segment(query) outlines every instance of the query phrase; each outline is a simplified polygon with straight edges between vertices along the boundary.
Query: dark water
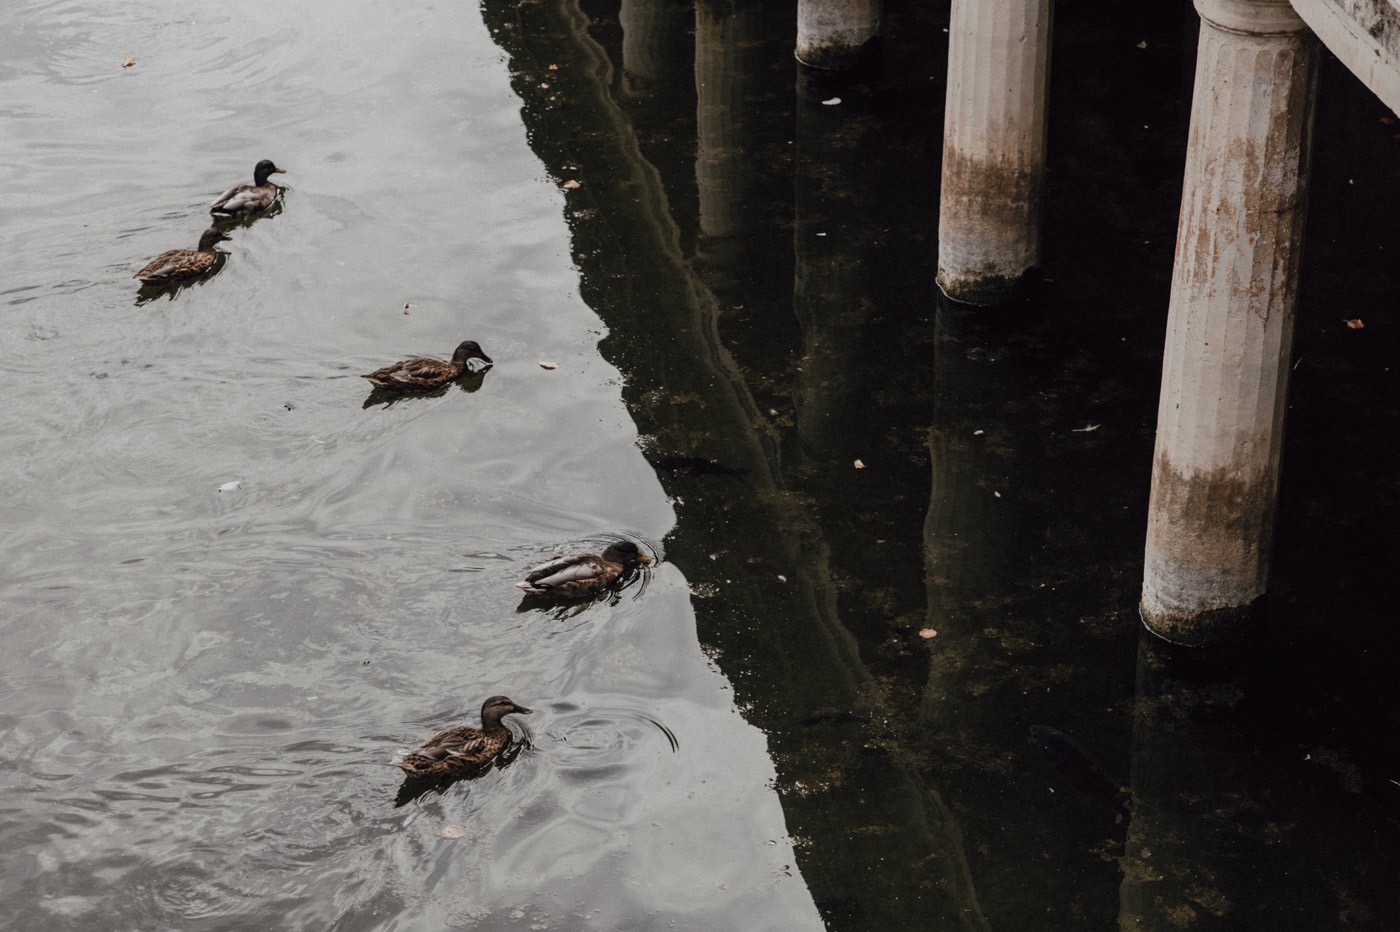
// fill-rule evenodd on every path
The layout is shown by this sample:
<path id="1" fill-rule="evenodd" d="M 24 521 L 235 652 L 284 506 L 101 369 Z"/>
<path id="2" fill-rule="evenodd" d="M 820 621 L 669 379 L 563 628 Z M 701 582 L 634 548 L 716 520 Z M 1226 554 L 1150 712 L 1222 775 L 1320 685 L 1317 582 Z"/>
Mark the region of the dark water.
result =
<path id="1" fill-rule="evenodd" d="M 1141 641 L 1135 615 L 1160 356 L 1190 85 L 1191 16 L 1184 5 L 1058 5 L 1045 278 L 1028 301 L 991 313 L 942 306 L 932 282 L 947 5 L 890 2 L 884 64 L 850 81 L 796 73 L 790 4 L 545 0 L 452 7 L 22 3 L 0 12 L 0 383 L 0 645 L 0 927 L 19 929 L 777 929 L 1392 928 L 1399 913 L 1400 713 L 1387 568 L 1396 558 L 1396 333 L 1400 126 L 1334 62 L 1325 72 L 1270 621 L 1239 655 L 1208 669 Z M 398 808 L 391 757 L 499 691 L 531 707 L 528 747 L 507 766 Z M 224 268 L 208 282 L 141 304 L 129 276 L 155 253 L 197 240 L 208 201 L 266 156 L 287 168 L 284 210 L 233 232 Z M 618 535 L 637 538 L 664 559 L 636 586 L 576 614 L 523 610 L 511 584 L 532 561 Z M 366 408 L 361 372 L 412 353 L 443 353 L 470 337 L 497 361 L 475 390 Z"/>

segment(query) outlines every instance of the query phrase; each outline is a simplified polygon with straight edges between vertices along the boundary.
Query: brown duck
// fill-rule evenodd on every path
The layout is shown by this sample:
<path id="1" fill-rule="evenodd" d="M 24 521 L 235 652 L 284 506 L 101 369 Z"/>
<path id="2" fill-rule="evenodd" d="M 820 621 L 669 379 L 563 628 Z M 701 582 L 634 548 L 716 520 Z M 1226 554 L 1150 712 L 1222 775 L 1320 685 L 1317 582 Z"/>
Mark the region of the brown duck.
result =
<path id="1" fill-rule="evenodd" d="M 482 768 L 501 754 L 513 742 L 511 733 L 500 721 L 507 713 L 531 714 L 533 710 L 517 705 L 506 696 L 494 696 L 487 699 L 481 709 L 482 728 L 459 726 L 447 729 L 431 737 L 421 746 L 393 763 L 412 776 L 423 778 L 439 778 L 463 775 Z"/>
<path id="2" fill-rule="evenodd" d="M 579 553 L 560 557 L 531 569 L 516 586 L 532 595 L 567 599 L 589 597 L 609 586 L 639 565 L 652 562 L 651 558 L 642 553 L 632 541 L 621 541 L 609 545 L 601 554 Z"/>
<path id="3" fill-rule="evenodd" d="M 133 276 L 144 284 L 151 285 L 167 284 L 200 276 L 209 271 L 217 262 L 219 254 L 214 248 L 215 243 L 230 239 L 223 232 L 211 227 L 202 233 L 197 249 L 174 249 L 160 254 Z"/>
<path id="4" fill-rule="evenodd" d="M 255 167 L 253 184 L 242 184 L 231 187 L 210 205 L 210 213 L 217 220 L 231 220 L 244 218 L 264 211 L 274 203 L 281 189 L 268 180 L 271 174 L 286 172 L 267 159 L 258 162 Z"/>
<path id="5" fill-rule="evenodd" d="M 429 391 L 451 383 L 467 372 L 471 360 L 480 360 L 490 367 L 493 362 L 482 350 L 478 343 L 469 340 L 461 343 L 456 349 L 450 362 L 430 357 L 417 357 L 403 360 L 361 376 L 373 384 L 376 388 L 391 391 Z"/>

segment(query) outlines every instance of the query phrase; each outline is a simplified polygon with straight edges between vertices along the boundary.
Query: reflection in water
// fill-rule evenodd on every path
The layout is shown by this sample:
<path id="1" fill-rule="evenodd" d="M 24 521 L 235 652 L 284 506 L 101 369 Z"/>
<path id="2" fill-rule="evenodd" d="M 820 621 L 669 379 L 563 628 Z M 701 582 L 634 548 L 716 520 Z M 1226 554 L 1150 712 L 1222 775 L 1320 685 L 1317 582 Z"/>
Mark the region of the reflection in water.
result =
<path id="1" fill-rule="evenodd" d="M 488 369 L 465 372 L 461 377 L 437 389 L 408 393 L 378 388 L 373 388 L 363 402 L 362 407 L 365 410 L 380 406 L 387 408 L 404 401 L 439 398 L 443 397 L 455 387 L 465 393 L 476 393 L 483 386 Z"/>
<path id="2" fill-rule="evenodd" d="M 1374 578 L 1394 548 L 1371 524 L 1392 500 L 1390 454 L 1365 431 L 1394 419 L 1387 275 L 1313 275 L 1325 309 L 1368 295 L 1365 332 L 1302 317 L 1295 387 L 1314 420 L 1289 440 L 1305 481 L 1286 486 L 1277 565 L 1291 567 L 1275 635 L 1232 673 L 1202 672 L 1139 649 L 1135 613 L 1162 318 L 1186 108 L 1179 96 L 1181 4 L 1060 9 L 1044 285 L 1024 306 L 972 315 L 937 304 L 931 276 L 946 4 L 890 4 L 884 62 L 869 75 L 828 84 L 793 67 L 791 7 L 733 0 L 486 2 L 486 22 L 509 59 L 514 93 L 472 7 L 286 7 L 236 6 L 151 34 L 152 0 L 56 21 L 34 0 L 0 34 L 17 132 L 0 136 L 7 164 L 30 164 L 0 234 L 23 228 L 6 266 L 0 495 L 6 503 L 0 691 L 6 842 L 0 892 L 14 928 L 726 928 L 790 930 L 1383 927 L 1397 912 L 1393 646 L 1383 625 L 1391 593 Z M 264 132 L 299 140 L 296 208 L 248 233 L 195 315 L 131 312 L 129 236 L 206 209 L 203 183 L 158 215 L 130 219 L 129 175 L 154 191 L 167 180 L 149 166 Z M 434 696 L 486 695 L 527 683 L 544 708 L 532 753 L 484 778 L 392 806 L 390 760 Z M 667 536 L 666 563 L 567 625 L 512 613 L 518 569 L 541 559 L 540 546 L 611 527 Z M 556 373 L 502 367 L 472 402 L 347 407 L 345 368 L 290 361 L 369 358 L 375 347 L 449 345 L 466 326 L 509 358 L 560 359 Z M 1395 237 L 1376 166 L 1394 163 L 1389 128 L 1368 105 L 1321 106 L 1339 141 L 1372 126 L 1363 158 L 1320 144 L 1323 204 L 1375 210 L 1369 228 L 1317 211 L 1356 266 Z M 144 123 L 152 75 L 93 69 L 120 37 L 168 44 L 159 59 L 195 83 L 191 126 Z M 33 387 L 59 364 L 104 375 L 53 393 Z M 426 714 L 439 727 L 462 718 L 457 698 Z M 1136 799 L 1128 813 L 1109 794 L 1122 782 Z M 240 119 L 246 97 L 274 105 Z"/>

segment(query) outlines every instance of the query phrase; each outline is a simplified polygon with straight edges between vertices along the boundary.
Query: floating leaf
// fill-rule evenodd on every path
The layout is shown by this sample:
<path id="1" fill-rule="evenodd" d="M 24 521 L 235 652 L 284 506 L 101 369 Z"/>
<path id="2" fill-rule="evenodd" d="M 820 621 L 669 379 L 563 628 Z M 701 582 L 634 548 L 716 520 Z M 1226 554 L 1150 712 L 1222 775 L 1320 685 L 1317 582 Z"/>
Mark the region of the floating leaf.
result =
<path id="1" fill-rule="evenodd" d="M 1350 319 L 1345 320 L 1346 326 L 1350 329 L 1358 330 L 1364 328 L 1364 322 L 1358 318 Z"/>
<path id="2" fill-rule="evenodd" d="M 540 361 L 539 366 L 544 369 L 549 370 L 553 370 L 558 368 L 557 363 L 546 361 Z"/>
<path id="3" fill-rule="evenodd" d="M 131 68 L 136 64 L 137 60 L 135 57 L 128 57 L 122 62 L 121 67 L 124 68 Z"/>
<path id="4" fill-rule="evenodd" d="M 406 302 L 403 306 L 402 313 L 407 316 L 410 312 L 411 303 Z"/>
<path id="5" fill-rule="evenodd" d="M 560 67 L 556 64 L 551 64 L 548 66 L 548 70 L 557 71 Z"/>
<path id="6" fill-rule="evenodd" d="M 829 99 L 821 101 L 823 105 L 832 106 L 838 105 L 842 102 L 840 97 L 834 97 Z"/>
<path id="7" fill-rule="evenodd" d="M 924 639 L 933 639 L 937 634 L 936 630 L 931 628 L 924 628 L 918 632 L 920 637 Z"/>
<path id="8" fill-rule="evenodd" d="M 235 480 L 230 482 L 225 483 L 219 487 L 218 491 L 222 493 L 239 489 L 241 485 L 239 481 Z"/>
<path id="9" fill-rule="evenodd" d="M 867 466 L 859 459 L 853 460 L 853 467 L 856 469 L 863 469 Z"/>
<path id="10" fill-rule="evenodd" d="M 445 825 L 435 833 L 438 837 L 449 838 L 453 839 L 462 837 L 466 835 L 468 830 L 465 825 L 454 823 Z"/>
<path id="11" fill-rule="evenodd" d="M 579 181 L 571 179 L 563 183 L 562 187 L 571 190 L 577 189 L 582 186 Z"/>

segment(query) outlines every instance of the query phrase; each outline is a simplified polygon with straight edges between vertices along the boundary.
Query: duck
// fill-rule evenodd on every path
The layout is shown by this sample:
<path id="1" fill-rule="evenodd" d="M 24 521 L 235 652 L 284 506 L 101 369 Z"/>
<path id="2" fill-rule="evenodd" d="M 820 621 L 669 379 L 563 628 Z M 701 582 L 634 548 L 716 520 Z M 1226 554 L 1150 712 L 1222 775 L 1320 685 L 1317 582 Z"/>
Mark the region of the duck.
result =
<path id="1" fill-rule="evenodd" d="M 567 599 L 591 597 L 609 586 L 640 565 L 652 563 L 652 558 L 642 553 L 634 542 L 620 541 L 611 544 L 600 554 L 588 552 L 562 556 L 532 568 L 516 586 L 531 595 Z"/>
<path id="2" fill-rule="evenodd" d="M 285 173 L 284 169 L 277 167 L 272 160 L 263 159 L 255 165 L 253 184 L 242 184 L 231 187 L 210 205 L 210 214 L 219 220 L 240 219 L 262 212 L 272 205 L 281 189 L 268 180 L 270 175 L 276 173 Z"/>
<path id="3" fill-rule="evenodd" d="M 503 694 L 486 699 L 481 709 L 482 727 L 458 726 L 443 731 L 429 738 L 419 747 L 392 762 L 413 777 L 433 779 L 463 775 L 483 768 L 509 747 L 513 739 L 510 731 L 500 721 L 507 714 L 532 714 L 532 710 L 518 705 Z"/>
<path id="4" fill-rule="evenodd" d="M 467 340 L 458 345 L 450 362 L 430 357 L 417 357 L 403 360 L 361 376 L 373 384 L 376 388 L 391 391 L 430 391 L 444 386 L 460 378 L 468 371 L 470 360 L 480 360 L 488 366 L 494 364 L 476 341 Z"/>
<path id="5" fill-rule="evenodd" d="M 164 252 L 151 261 L 132 277 L 147 285 L 163 285 L 200 276 L 208 272 L 218 260 L 219 254 L 214 248 L 215 243 L 230 239 L 221 231 L 212 227 L 203 232 L 196 249 L 175 249 Z"/>

